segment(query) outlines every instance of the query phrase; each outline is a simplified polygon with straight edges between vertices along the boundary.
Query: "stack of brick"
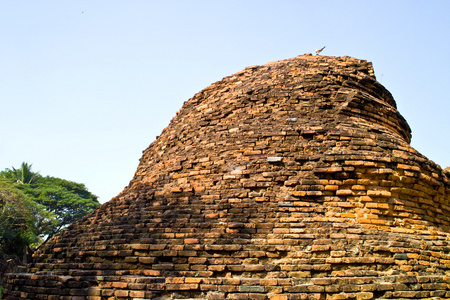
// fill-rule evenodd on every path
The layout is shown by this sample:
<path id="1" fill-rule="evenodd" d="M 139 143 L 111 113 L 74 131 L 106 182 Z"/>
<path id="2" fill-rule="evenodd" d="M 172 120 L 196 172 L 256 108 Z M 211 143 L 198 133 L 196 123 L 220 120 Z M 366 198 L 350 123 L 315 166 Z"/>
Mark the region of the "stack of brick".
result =
<path id="1" fill-rule="evenodd" d="M 163 132 L 144 152 L 134 178 L 123 192 L 82 220 L 75 223 L 39 250 L 27 273 L 8 275 L 4 293 L 8 299 L 287 299 L 427 299 L 450 298 L 450 198 L 448 173 L 410 147 L 411 129 L 397 110 L 391 94 L 376 81 L 371 63 L 353 58 L 303 55 L 294 58 L 248 68 L 213 84 L 188 100 Z"/>

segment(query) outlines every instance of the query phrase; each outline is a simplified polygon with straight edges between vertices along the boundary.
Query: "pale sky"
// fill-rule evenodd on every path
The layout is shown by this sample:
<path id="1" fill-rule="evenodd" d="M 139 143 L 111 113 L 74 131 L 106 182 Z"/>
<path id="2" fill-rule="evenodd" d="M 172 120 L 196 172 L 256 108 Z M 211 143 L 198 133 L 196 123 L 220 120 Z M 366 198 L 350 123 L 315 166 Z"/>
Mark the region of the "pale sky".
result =
<path id="1" fill-rule="evenodd" d="M 373 1 L 233 0 L 214 1 L 88 0 L 67 1 L 61 0 L 0 0 L 0 170 L 19 166 L 24 161 L 32 164 L 35 172 L 82 183 L 104 203 L 122 191 L 132 178 L 143 151 L 169 123 L 185 101 L 210 84 L 249 66 L 293 57 L 326 46 L 323 55 L 355 57 L 373 62 L 377 78 L 393 95 L 399 110 L 412 128 L 412 145 L 420 152 L 443 167 L 450 166 L 449 70 L 450 66 L 450 1 L 379 0 Z"/>

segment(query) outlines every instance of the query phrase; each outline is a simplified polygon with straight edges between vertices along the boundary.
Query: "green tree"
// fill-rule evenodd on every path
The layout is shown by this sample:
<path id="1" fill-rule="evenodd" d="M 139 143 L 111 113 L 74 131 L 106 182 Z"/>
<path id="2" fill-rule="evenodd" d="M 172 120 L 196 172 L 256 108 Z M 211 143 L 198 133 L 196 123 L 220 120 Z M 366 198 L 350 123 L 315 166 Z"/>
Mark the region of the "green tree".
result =
<path id="1" fill-rule="evenodd" d="M 24 224 L 24 220 L 27 220 L 28 224 L 32 224 L 34 236 L 39 237 L 40 241 L 36 241 L 31 239 L 26 240 L 31 247 L 33 243 L 38 244 L 46 241 L 73 222 L 80 219 L 100 205 L 96 196 L 88 191 L 86 187 L 82 184 L 58 178 L 47 176 L 45 177 L 30 170 L 32 165 L 24 162 L 20 169 L 6 169 L 0 173 L 0 179 L 2 177 L 3 187 L 0 186 L 0 191 L 4 191 L 5 195 L 14 191 L 15 198 L 10 196 L 8 199 L 20 199 L 21 203 L 26 203 L 25 206 L 18 206 L 19 200 L 15 201 L 17 207 L 27 207 L 26 211 L 21 208 L 22 214 L 9 214 L 8 220 L 15 220 L 17 229 L 18 224 Z M 4 231 L 5 237 L 8 232 Z M 14 203 L 11 200 L 7 203 Z"/>
<path id="2" fill-rule="evenodd" d="M 38 205 L 24 194 L 23 192 L 12 185 L 8 181 L 0 180 L 0 253 L 17 255 L 21 256 L 25 254 L 28 247 L 38 242 L 39 238 L 35 227 L 36 223 L 36 218 L 34 214 L 39 209 Z"/>
<path id="3" fill-rule="evenodd" d="M 22 185 L 21 188 L 25 194 L 29 196 L 37 203 L 44 206 L 47 211 L 55 216 L 54 223 L 41 227 L 40 231 L 40 235 L 50 238 L 73 222 L 80 219 L 84 216 L 92 211 L 100 205 L 97 197 L 88 191 L 86 187 L 82 184 L 58 178 L 47 176 L 48 177 L 39 176 L 33 184 Z"/>
<path id="4" fill-rule="evenodd" d="M 16 181 L 19 183 L 28 184 L 32 183 L 36 180 L 39 175 L 38 173 L 35 173 L 31 171 L 32 164 L 28 164 L 25 162 L 23 162 L 20 168 L 16 170 L 13 166 L 12 169 L 6 169 L 2 173 L 2 177 L 7 179 L 11 179 Z"/>

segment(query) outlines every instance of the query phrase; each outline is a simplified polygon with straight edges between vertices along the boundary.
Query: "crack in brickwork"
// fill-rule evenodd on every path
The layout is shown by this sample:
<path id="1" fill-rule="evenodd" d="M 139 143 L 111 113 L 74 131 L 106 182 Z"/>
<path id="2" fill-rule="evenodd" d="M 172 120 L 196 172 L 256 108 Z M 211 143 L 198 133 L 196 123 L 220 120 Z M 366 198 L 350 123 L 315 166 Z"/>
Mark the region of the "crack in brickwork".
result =
<path id="1" fill-rule="evenodd" d="M 4 292 L 8 299 L 304 299 L 425 299 L 450 298 L 449 279 L 450 258 L 449 251 L 450 215 L 449 180 L 445 172 L 410 146 L 411 130 L 397 110 L 393 97 L 375 78 L 371 62 L 352 58 L 303 55 L 294 58 L 251 67 L 212 84 L 187 101 L 157 139 L 145 150 L 133 179 L 121 194 L 63 232 L 36 252 L 34 263 L 29 266 L 29 273 L 8 275 Z"/>

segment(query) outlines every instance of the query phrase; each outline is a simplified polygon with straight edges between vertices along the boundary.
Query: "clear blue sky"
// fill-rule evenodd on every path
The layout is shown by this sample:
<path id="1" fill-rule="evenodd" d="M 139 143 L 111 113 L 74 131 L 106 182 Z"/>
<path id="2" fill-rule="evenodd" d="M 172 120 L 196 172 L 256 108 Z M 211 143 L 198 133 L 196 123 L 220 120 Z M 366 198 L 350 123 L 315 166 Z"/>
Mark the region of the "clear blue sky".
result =
<path id="1" fill-rule="evenodd" d="M 83 183 L 104 202 L 118 194 L 133 177 L 143 150 L 157 137 L 186 100 L 208 85 L 249 65 L 256 65 L 304 54 L 326 45 L 323 55 L 340 56 L 348 55 L 373 62 L 377 78 L 393 95 L 400 111 L 413 129 L 412 145 L 420 152 L 443 167 L 450 166 L 449 112 L 450 24 L 450 1 L 422 1 L 406 0 L 372 1 L 232 0 L 221 1 L 81 0 L 74 1 L 48 0 L 42 1 L 0 0 L 0 170 L 20 165 L 24 161 L 33 164 L 33 169 L 41 173 Z"/>

